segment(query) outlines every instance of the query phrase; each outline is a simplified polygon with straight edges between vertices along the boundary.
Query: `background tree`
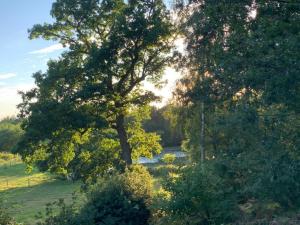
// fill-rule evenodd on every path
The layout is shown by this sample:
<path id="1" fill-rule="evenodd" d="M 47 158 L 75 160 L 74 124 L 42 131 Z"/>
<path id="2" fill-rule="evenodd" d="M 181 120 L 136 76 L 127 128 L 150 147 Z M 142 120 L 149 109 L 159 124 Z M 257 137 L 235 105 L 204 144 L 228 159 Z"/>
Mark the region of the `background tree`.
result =
<path id="1" fill-rule="evenodd" d="M 53 5 L 51 14 L 55 21 L 53 24 L 35 25 L 30 31 L 30 38 L 39 38 L 57 40 L 69 49 L 57 60 L 53 60 L 48 63 L 48 69 L 46 73 L 39 72 L 34 75 L 37 88 L 22 94 L 23 102 L 20 106 L 22 118 L 26 118 L 23 124 L 25 135 L 19 146 L 19 151 L 25 160 L 31 162 L 43 155 L 50 159 L 52 163 L 63 161 L 59 168 L 67 167 L 78 152 L 84 134 L 90 129 L 94 129 L 102 131 L 109 129 L 115 130 L 119 141 L 121 151 L 117 152 L 122 160 L 128 165 L 132 163 L 132 155 L 133 147 L 129 141 L 131 134 L 129 133 L 130 125 L 125 119 L 135 108 L 142 107 L 158 98 L 150 91 L 145 91 L 142 84 L 145 80 L 158 84 L 165 67 L 170 59 L 169 53 L 171 46 L 172 27 L 169 18 L 169 14 L 162 1 L 158 1 L 86 0 L 58 0 Z M 155 143 L 158 138 L 153 138 L 154 147 L 141 154 L 150 154 L 158 150 Z"/>
<path id="2" fill-rule="evenodd" d="M 298 178 L 300 161 L 298 157 L 299 143 L 294 136 L 299 137 L 298 125 L 299 117 L 299 75 L 300 70 L 299 57 L 299 44 L 294 40 L 299 39 L 300 30 L 299 3 L 295 1 L 211 1 L 192 1 L 187 5 L 182 5 L 182 34 L 185 35 L 187 45 L 186 55 L 181 58 L 179 67 L 184 68 L 185 75 L 178 84 L 176 99 L 182 108 L 182 114 L 185 119 L 186 147 L 191 153 L 193 160 L 198 161 L 199 153 L 201 102 L 205 103 L 204 111 L 206 116 L 205 129 L 206 163 L 215 166 L 215 175 L 224 178 L 227 185 L 233 188 L 236 195 L 236 202 L 243 204 L 255 199 L 256 209 L 275 205 L 284 209 L 299 204 L 298 186 L 300 182 Z M 281 197 L 276 198 L 271 192 Z"/>
<path id="3" fill-rule="evenodd" d="M 151 110 L 151 117 L 149 120 L 145 120 L 143 123 L 143 128 L 148 132 L 154 132 L 160 135 L 161 137 L 161 142 L 162 146 L 167 147 L 169 147 L 180 146 L 182 141 L 183 137 L 182 129 L 180 121 L 176 121 L 176 111 L 177 111 L 176 107 L 172 106 L 171 104 L 167 104 L 167 105 L 161 108 L 152 107 Z"/>
<path id="4" fill-rule="evenodd" d="M 20 125 L 20 121 L 16 119 L 12 118 L 7 118 L 0 121 L 0 152 L 12 152 L 15 148 L 23 133 L 21 128 Z"/>

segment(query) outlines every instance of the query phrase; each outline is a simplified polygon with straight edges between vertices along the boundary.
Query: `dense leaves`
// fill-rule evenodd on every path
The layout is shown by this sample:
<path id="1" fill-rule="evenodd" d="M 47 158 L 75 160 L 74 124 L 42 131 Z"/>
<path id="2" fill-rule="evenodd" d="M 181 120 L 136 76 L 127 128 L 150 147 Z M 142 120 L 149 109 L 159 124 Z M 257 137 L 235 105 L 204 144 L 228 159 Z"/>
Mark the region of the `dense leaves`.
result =
<path id="1" fill-rule="evenodd" d="M 195 165 L 181 171 L 178 178 L 171 178 L 166 184 L 166 190 L 170 191 L 171 197 L 166 210 L 170 213 L 167 219 L 173 224 L 217 224 L 225 224 L 234 220 L 239 213 L 239 212 L 233 190 L 230 186 L 226 186 L 225 182 L 210 168 L 206 168 L 203 171 L 203 167 L 199 165 Z"/>
<path id="2" fill-rule="evenodd" d="M 299 158 L 299 73 L 300 69 L 299 58 L 299 43 L 295 40 L 299 39 L 300 30 L 299 3 L 295 1 L 223 1 L 192 1 L 186 5 L 179 5 L 182 18 L 181 28 L 187 44 L 186 52 L 180 59 L 180 65 L 185 75 L 178 84 L 176 94 L 177 104 L 183 108 L 178 115 L 184 122 L 186 138 L 183 147 L 190 152 L 191 158 L 194 162 L 200 163 L 200 146 L 204 144 L 206 159 L 206 163 L 214 168 L 206 173 L 214 172 L 212 176 L 221 177 L 228 187 L 232 188 L 236 194 L 236 202 L 243 211 L 240 215 L 240 220 L 252 218 L 262 218 L 271 217 L 279 210 L 284 211 L 299 207 Z M 204 124 L 205 138 L 201 140 L 201 134 L 202 112 L 205 116 Z"/>

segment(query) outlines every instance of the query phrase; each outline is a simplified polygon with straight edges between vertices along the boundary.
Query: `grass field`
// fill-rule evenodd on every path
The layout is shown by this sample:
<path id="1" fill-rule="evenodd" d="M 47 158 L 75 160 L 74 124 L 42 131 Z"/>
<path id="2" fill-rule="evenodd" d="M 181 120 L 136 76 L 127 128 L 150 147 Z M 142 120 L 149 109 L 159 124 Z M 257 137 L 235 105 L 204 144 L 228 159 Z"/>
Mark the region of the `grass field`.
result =
<path id="1" fill-rule="evenodd" d="M 0 162 L 0 197 L 5 205 L 9 206 L 9 211 L 14 218 L 19 222 L 21 222 L 25 225 L 29 225 L 34 224 L 35 218 L 39 211 L 43 212 L 47 203 L 63 198 L 69 201 L 72 197 L 72 192 L 80 190 L 80 184 L 58 179 L 47 173 L 41 173 L 36 170 L 33 171 L 29 174 L 26 173 L 26 165 L 17 159 L 12 159 L 12 160 Z"/>
<path id="2" fill-rule="evenodd" d="M 70 201 L 74 192 L 79 192 L 80 188 L 80 182 L 72 183 L 74 182 L 59 179 L 48 173 L 42 173 L 35 169 L 30 173 L 26 173 L 26 166 L 19 158 L 9 155 L 4 161 L 0 156 L 0 199 L 9 207 L 9 211 L 14 218 L 19 222 L 25 225 L 33 225 L 36 221 L 36 215 L 40 212 L 44 213 L 47 203 L 53 202 L 61 198 L 65 198 L 66 202 Z M 173 164 L 165 164 L 161 162 L 146 165 L 154 178 L 154 187 L 157 191 L 161 186 L 161 182 L 170 173 L 176 173 L 179 167 L 185 164 L 185 159 L 180 158 Z"/>

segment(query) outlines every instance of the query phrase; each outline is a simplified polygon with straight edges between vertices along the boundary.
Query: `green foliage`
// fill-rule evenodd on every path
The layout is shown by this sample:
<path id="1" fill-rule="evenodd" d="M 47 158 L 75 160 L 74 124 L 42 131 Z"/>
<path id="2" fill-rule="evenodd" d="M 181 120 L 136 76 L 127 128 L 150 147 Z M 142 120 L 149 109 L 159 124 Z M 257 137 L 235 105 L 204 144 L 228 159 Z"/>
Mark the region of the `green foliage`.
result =
<path id="1" fill-rule="evenodd" d="M 168 164 L 172 164 L 176 159 L 176 155 L 175 154 L 171 154 L 167 153 L 168 154 L 164 154 L 161 160 L 165 163 Z"/>
<path id="2" fill-rule="evenodd" d="M 212 108 L 214 103 L 221 103 L 227 100 L 231 100 L 239 95 L 258 95 L 264 105 L 281 104 L 294 111 L 299 111 L 299 69 L 299 46 L 296 41 L 299 37 L 299 4 L 295 1 L 256 1 L 248 0 L 239 2 L 227 0 L 218 2 L 212 0 L 196 5 L 193 9 L 187 8 L 183 15 L 182 32 L 187 38 L 187 56 L 182 62 L 191 69 L 183 83 L 188 89 L 181 89 L 187 99 L 193 98 L 204 101 Z"/>
<path id="3" fill-rule="evenodd" d="M 137 109 L 131 111 L 127 127 L 127 132 L 129 137 L 128 141 L 132 149 L 132 158 L 136 160 L 141 156 L 151 158 L 153 157 L 153 154 L 158 154 L 161 152 L 162 148 L 160 144 L 161 137 L 154 132 L 146 132 L 143 127 L 143 121 L 146 121 L 150 119 L 150 107 L 146 106 L 147 107 L 141 107 Z"/>
<path id="4" fill-rule="evenodd" d="M 152 178 L 147 170 L 141 166 L 133 166 L 125 171 L 123 174 L 117 174 L 99 179 L 97 184 L 90 187 L 87 197 L 87 201 L 80 210 L 76 209 L 73 205 L 69 206 L 66 206 L 63 201 L 58 202 L 61 208 L 60 214 L 58 216 L 54 216 L 51 210 L 45 222 L 40 224 L 63 225 L 91 225 L 95 224 L 110 225 L 147 225 L 150 217 L 150 211 L 148 207 L 151 202 L 152 192 Z"/>
<path id="5" fill-rule="evenodd" d="M 299 167 L 300 163 L 297 151 L 299 145 L 297 125 L 298 116 L 293 114 L 287 115 L 275 107 L 269 110 L 257 112 L 255 107 L 242 104 L 236 106 L 234 111 L 229 111 L 221 113 L 219 111 L 206 116 L 206 136 L 205 141 L 206 159 L 208 164 L 213 163 L 217 174 L 235 191 L 236 197 L 241 205 L 248 205 L 250 211 L 245 210 L 240 217 L 251 218 L 255 217 L 260 218 L 272 217 L 282 211 L 299 206 Z M 188 151 L 192 157 L 190 158 L 196 162 L 200 162 L 198 139 L 199 133 L 187 129 L 186 133 L 189 138 L 186 142 Z M 269 205 L 277 205 L 276 209 L 270 209 Z M 195 130 L 200 128 L 194 125 Z M 193 121 L 192 117 L 189 121 Z"/>
<path id="6" fill-rule="evenodd" d="M 171 196 L 166 212 L 167 216 L 166 220 L 173 224 L 223 224 L 232 221 L 238 213 L 237 203 L 234 197 L 231 187 L 226 186 L 223 179 L 211 168 L 198 165 L 194 165 L 183 169 L 180 173 L 178 177 L 171 177 L 165 185 L 166 190 L 170 192 Z"/>
<path id="7" fill-rule="evenodd" d="M 0 152 L 0 164 L 2 164 L 9 163 L 13 161 L 17 161 L 20 160 L 18 156 L 10 153 L 4 152 Z"/>
<path id="8" fill-rule="evenodd" d="M 51 12 L 54 22 L 50 24 L 36 25 L 30 30 L 30 38 L 37 38 L 41 37 L 47 40 L 55 40 L 68 47 L 58 60 L 52 60 L 48 62 L 48 69 L 45 73 L 39 72 L 34 75 L 36 88 L 22 94 L 23 101 L 19 106 L 24 121 L 23 126 L 25 133 L 18 149 L 24 160 L 35 162 L 40 160 L 34 157 L 44 151 L 44 161 L 52 171 L 66 174 L 71 172 L 69 165 L 76 159 L 80 157 L 81 141 L 76 141 L 80 136 L 91 129 L 101 133 L 111 129 L 115 130 L 117 134 L 111 138 L 119 142 L 118 149 L 114 143 L 111 155 L 119 154 L 119 160 L 128 165 L 132 163 L 132 153 L 147 148 L 141 147 L 140 140 L 145 145 L 158 141 L 158 137 L 153 134 L 148 135 L 139 127 L 134 135 L 128 133 L 130 128 L 126 121 L 133 109 L 143 107 L 158 99 L 153 92 L 147 91 L 142 87 L 145 80 L 158 85 L 165 67 L 170 62 L 171 58 L 169 53 L 172 46 L 171 38 L 173 31 L 169 13 L 162 1 L 145 1 L 99 0 L 77 1 L 57 0 L 53 5 Z M 160 146 L 154 146 L 155 152 Z M 134 140 L 129 141 L 130 134 Z M 108 146 L 104 146 L 105 152 Z"/>
<path id="9" fill-rule="evenodd" d="M 154 165 L 149 166 L 149 170 L 150 174 L 156 178 L 164 180 L 168 178 L 170 174 L 177 174 L 180 169 L 180 166 L 182 165 L 167 164 L 161 165 L 161 163 Z"/>
<path id="10" fill-rule="evenodd" d="M 116 133 L 112 128 L 107 130 L 102 130 L 102 132 L 96 131 L 91 131 L 86 142 L 82 143 L 78 148 L 78 152 L 72 160 L 67 168 L 68 168 L 70 178 L 75 179 L 82 179 L 87 183 L 91 183 L 95 182 L 98 177 L 105 174 L 109 170 L 113 168 L 120 168 L 120 146 L 119 142 L 115 139 Z"/>
<path id="11" fill-rule="evenodd" d="M 125 224 L 138 225 L 147 224 L 150 216 L 150 212 L 148 208 L 151 199 L 152 185 L 152 179 L 146 169 L 140 166 L 137 166 L 130 169 L 123 174 L 106 179 L 100 179 L 99 184 L 94 186 L 88 198 L 88 202 L 84 207 L 80 214 L 80 218 L 76 218 L 77 222 L 79 220 L 78 224 L 110 224 L 108 225 Z"/>
<path id="12" fill-rule="evenodd" d="M 20 128 L 20 123 L 18 120 L 14 119 L 4 119 L 0 121 L 0 152 L 12 152 L 15 148 L 23 133 L 21 127 Z"/>
<path id="13" fill-rule="evenodd" d="M 214 165 L 214 176 L 220 177 L 226 186 L 232 188 L 236 194 L 236 198 L 241 206 L 246 205 L 249 211 L 245 210 L 241 215 L 247 218 L 260 218 L 267 219 L 277 213 L 299 207 L 299 189 L 300 181 L 298 177 L 300 161 L 298 156 L 299 148 L 299 63 L 299 44 L 295 40 L 299 39 L 300 31 L 299 26 L 300 18 L 298 13 L 300 5 L 294 1 L 207 1 L 191 1 L 186 5 L 182 4 L 180 10 L 182 17 L 181 29 L 187 43 L 186 54 L 181 57 L 178 66 L 184 69 L 185 75 L 178 84 L 176 99 L 182 108 L 179 114 L 184 122 L 186 139 L 183 144 L 190 155 L 192 160 L 196 162 L 200 162 L 200 145 L 204 146 L 207 164 Z M 204 123 L 205 139 L 200 144 L 201 118 L 202 112 L 205 116 Z M 199 106 L 204 104 L 204 110 Z"/>

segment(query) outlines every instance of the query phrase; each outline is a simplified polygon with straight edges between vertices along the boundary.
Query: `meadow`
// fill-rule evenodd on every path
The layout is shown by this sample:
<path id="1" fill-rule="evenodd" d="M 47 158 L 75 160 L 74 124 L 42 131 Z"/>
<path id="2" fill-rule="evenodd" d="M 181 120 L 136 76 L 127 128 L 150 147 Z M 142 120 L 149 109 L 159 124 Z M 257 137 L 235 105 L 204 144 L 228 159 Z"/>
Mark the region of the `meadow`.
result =
<path id="1" fill-rule="evenodd" d="M 17 221 L 26 225 L 34 224 L 36 220 L 36 215 L 40 212 L 44 213 L 45 211 L 46 204 L 62 198 L 69 202 L 72 198 L 72 193 L 80 190 L 80 183 L 60 179 L 48 173 L 42 173 L 35 169 L 29 173 L 26 172 L 26 166 L 17 156 L 8 160 L 0 160 L 0 198 L 5 205 L 9 207 L 9 212 Z"/>

